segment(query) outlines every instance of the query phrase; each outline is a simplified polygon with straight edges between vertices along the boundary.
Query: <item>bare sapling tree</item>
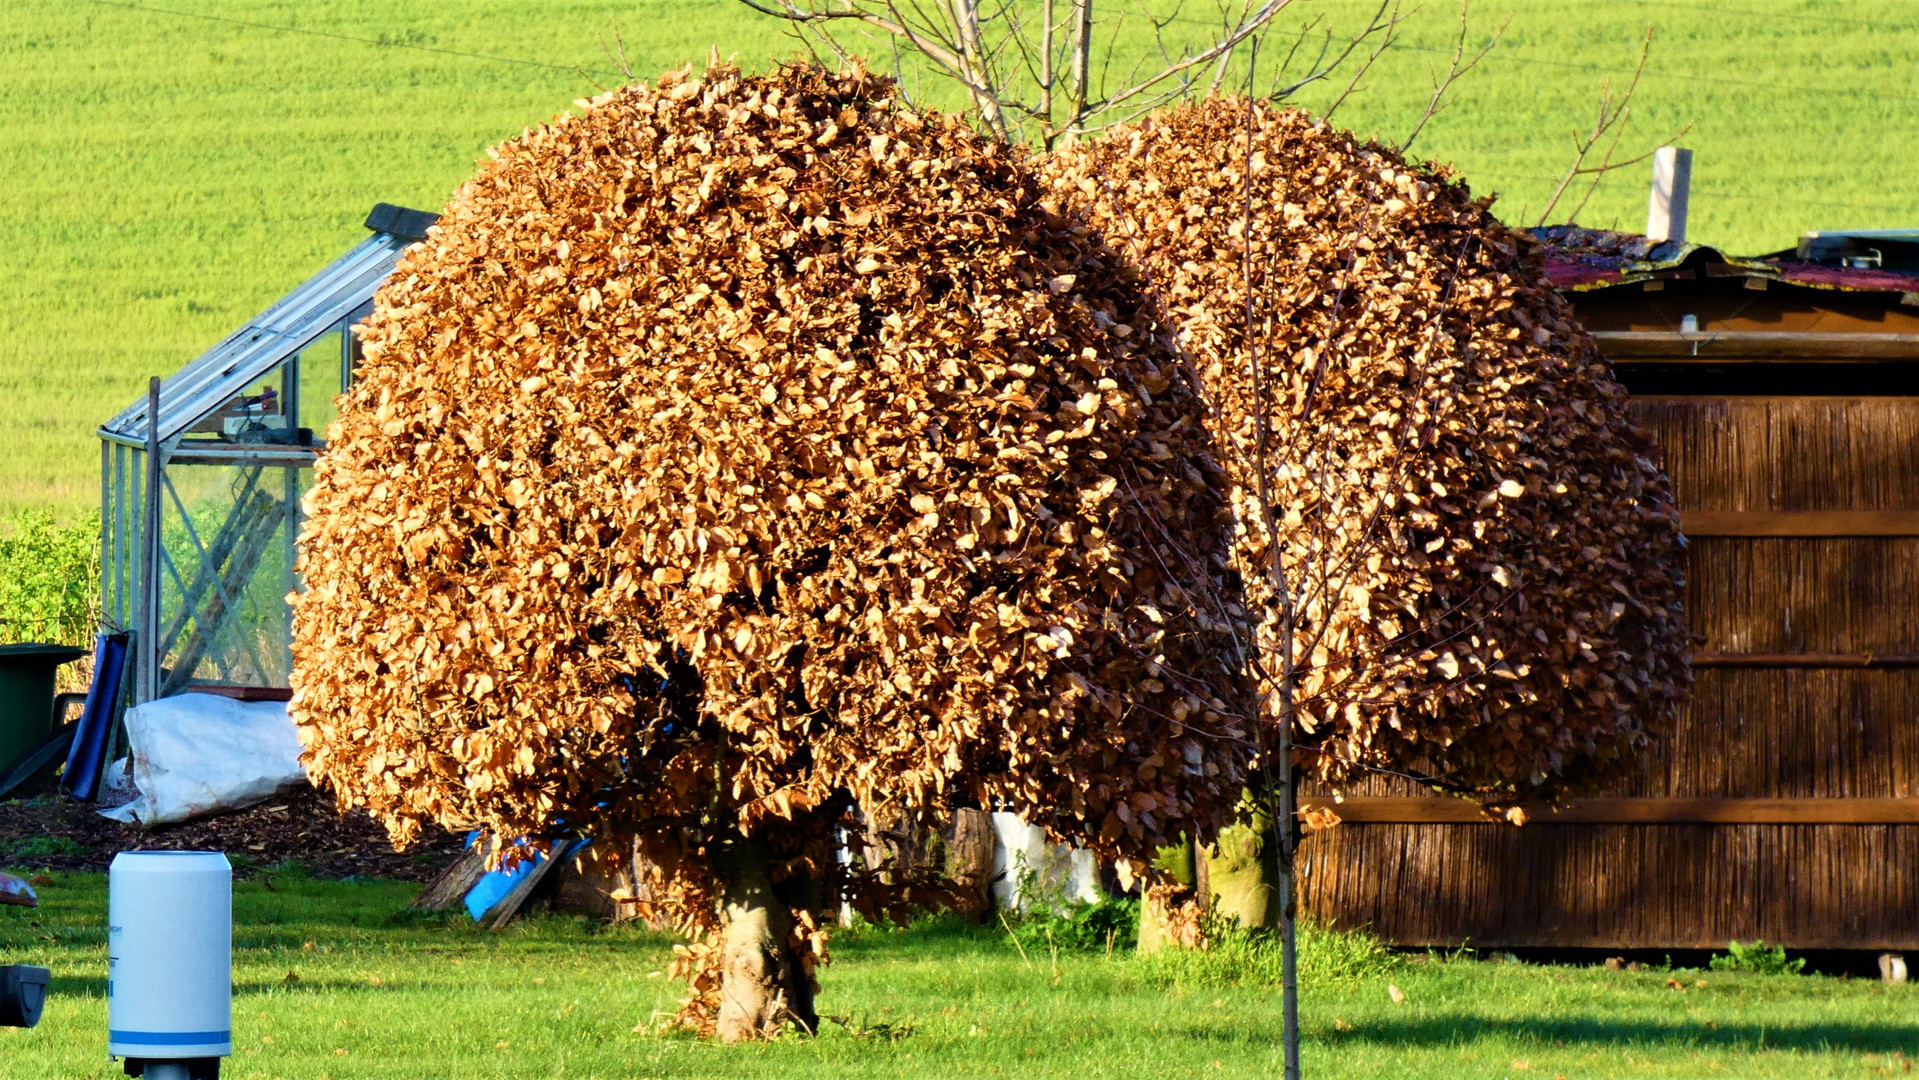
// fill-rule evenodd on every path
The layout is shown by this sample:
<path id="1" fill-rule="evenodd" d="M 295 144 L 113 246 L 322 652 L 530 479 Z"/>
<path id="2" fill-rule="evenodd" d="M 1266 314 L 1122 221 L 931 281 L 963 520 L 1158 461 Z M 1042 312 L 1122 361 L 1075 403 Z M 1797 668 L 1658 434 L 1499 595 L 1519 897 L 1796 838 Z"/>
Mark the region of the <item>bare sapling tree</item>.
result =
<path id="1" fill-rule="evenodd" d="M 935 74 L 958 83 L 982 126 L 999 138 L 1047 148 L 1131 120 L 1178 100 L 1231 90 L 1240 51 L 1268 34 L 1298 0 L 1222 0 L 1210 19 L 1185 15 L 1182 5 L 1163 13 L 1145 6 L 1082 0 L 740 0 L 757 11 L 787 21 L 817 56 L 850 63 L 875 36 L 880 47 L 921 59 Z M 1355 54 L 1378 56 L 1401 21 L 1400 0 L 1383 0 L 1363 25 L 1342 37 L 1312 18 L 1299 28 L 1268 94 L 1281 99 L 1329 76 Z"/>

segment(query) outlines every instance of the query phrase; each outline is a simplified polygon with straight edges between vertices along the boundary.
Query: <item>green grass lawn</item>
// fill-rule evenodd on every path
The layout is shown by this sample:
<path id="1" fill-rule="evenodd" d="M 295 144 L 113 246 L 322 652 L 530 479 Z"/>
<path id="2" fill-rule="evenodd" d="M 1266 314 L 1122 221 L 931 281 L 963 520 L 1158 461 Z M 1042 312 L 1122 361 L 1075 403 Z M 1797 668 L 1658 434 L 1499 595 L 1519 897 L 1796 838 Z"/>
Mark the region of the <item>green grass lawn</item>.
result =
<path id="1" fill-rule="evenodd" d="M 437 209 L 489 146 L 619 80 L 605 52 L 617 28 L 636 73 L 704 58 L 712 46 L 753 66 L 795 50 L 778 26 L 731 0 L 169 0 L 152 5 L 104 0 L 9 0 L 0 6 L 0 467 L 0 513 L 31 505 L 69 515 L 98 501 L 98 449 L 91 430 L 141 393 L 146 375 L 170 373 L 363 235 L 358 222 L 377 199 Z M 1656 25 L 1658 39 L 1625 145 L 1642 148 L 1689 120 L 1695 124 L 1694 236 L 1747 254 L 1787 245 L 1808 228 L 1919 225 L 1919 188 L 1909 177 L 1919 146 L 1919 4 L 1850 0 L 1474 0 L 1475 35 L 1512 19 L 1503 41 L 1419 140 L 1417 152 L 1456 163 L 1512 220 L 1530 224 L 1569 156 L 1568 133 L 1588 121 L 1598 82 L 1630 71 L 1644 27 Z M 1408 130 L 1449 47 L 1457 9 L 1450 0 L 1424 0 L 1409 15 L 1401 48 L 1386 55 L 1336 121 L 1395 140 Z M 1645 171 L 1639 168 L 1609 178 L 1582 219 L 1635 229 L 1644 221 Z M 1345 28 L 1375 0 L 1296 0 L 1281 24 Z M 1207 5 L 1188 5 L 1174 33 L 1198 33 Z M 1142 49 L 1136 17 L 1119 29 L 1121 53 Z M 1337 88 L 1324 84 L 1301 94 L 1307 107 L 1322 107 Z"/>
<path id="2" fill-rule="evenodd" d="M 1276 1075 L 1279 996 L 1265 988 L 1152 989 L 1127 955 L 1019 956 L 998 933 L 936 925 L 905 932 L 866 930 L 838 940 L 820 1004 L 832 1022 L 821 1037 L 730 1048 L 646 1030 L 675 1006 L 676 988 L 661 976 L 669 946 L 658 936 L 554 916 L 520 923 L 501 935 L 478 931 L 462 918 L 421 917 L 404 911 L 413 887 L 385 882 L 322 882 L 284 874 L 235 886 L 235 1053 L 223 1076 L 251 1078 L 634 1077 L 1219 1077 Z M 1911 988 L 1817 977 L 1585 969 L 1433 959 L 1305 990 L 1306 1065 L 1312 1077 L 1873 1077 L 1896 1074 L 1919 1052 L 1919 995 Z M 104 879 L 63 873 L 42 890 L 39 910 L 0 909 L 0 962 L 43 962 L 56 971 L 55 994 L 38 1029 L 0 1033 L 0 1078 L 119 1077 L 104 1059 Z M 1404 990 L 1404 1004 L 1390 1001 L 1388 983 Z"/>

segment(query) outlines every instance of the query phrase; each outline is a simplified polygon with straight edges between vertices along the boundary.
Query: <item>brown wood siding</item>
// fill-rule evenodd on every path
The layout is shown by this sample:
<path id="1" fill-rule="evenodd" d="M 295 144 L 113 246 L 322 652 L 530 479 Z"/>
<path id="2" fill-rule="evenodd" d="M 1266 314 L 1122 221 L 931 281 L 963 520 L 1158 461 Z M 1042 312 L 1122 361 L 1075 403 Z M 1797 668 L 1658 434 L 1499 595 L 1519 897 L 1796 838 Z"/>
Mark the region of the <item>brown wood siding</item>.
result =
<path id="1" fill-rule="evenodd" d="M 1308 837 L 1301 901 L 1309 915 L 1342 926 L 1369 926 L 1389 940 L 1412 945 L 1711 947 L 1758 937 L 1800 948 L 1919 948 L 1919 824 L 1419 824 L 1354 822 Z M 1696 691 L 1674 734 L 1632 781 L 1604 794 L 1622 798 L 1907 799 L 1919 797 L 1919 668 L 1865 666 L 1872 655 L 1919 655 L 1919 536 L 1711 535 L 1691 539 L 1687 611 L 1702 654 L 1728 660 L 1696 668 Z M 1919 511 L 1919 398 L 1637 398 L 1633 412 L 1660 443 L 1682 511 Z M 1374 777 L 1351 792 L 1356 795 L 1407 796 L 1423 793 L 1401 780 Z"/>

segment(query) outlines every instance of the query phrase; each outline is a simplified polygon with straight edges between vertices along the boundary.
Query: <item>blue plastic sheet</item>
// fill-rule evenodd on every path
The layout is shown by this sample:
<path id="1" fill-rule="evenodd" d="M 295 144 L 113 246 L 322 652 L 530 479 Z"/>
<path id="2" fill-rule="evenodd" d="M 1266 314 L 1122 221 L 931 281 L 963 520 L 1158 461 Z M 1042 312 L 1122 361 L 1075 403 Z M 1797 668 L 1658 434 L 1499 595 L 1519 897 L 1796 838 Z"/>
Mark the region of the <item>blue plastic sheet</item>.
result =
<path id="1" fill-rule="evenodd" d="M 480 921 L 521 882 L 553 857 L 565 858 L 573 856 L 588 846 L 590 841 L 580 840 L 567 845 L 553 844 L 548 853 L 523 859 L 511 867 L 488 872 L 467 893 L 464 901 L 466 909 L 475 921 Z M 471 847 L 476 842 L 478 833 L 469 834 L 467 846 Z M 528 845 L 534 842 L 522 840 L 520 845 Z"/>
<path id="2" fill-rule="evenodd" d="M 88 691 L 61 779 L 61 787 L 76 798 L 90 800 L 96 796 L 103 769 L 128 653 L 129 635 L 125 633 L 97 634 L 93 680 Z"/>

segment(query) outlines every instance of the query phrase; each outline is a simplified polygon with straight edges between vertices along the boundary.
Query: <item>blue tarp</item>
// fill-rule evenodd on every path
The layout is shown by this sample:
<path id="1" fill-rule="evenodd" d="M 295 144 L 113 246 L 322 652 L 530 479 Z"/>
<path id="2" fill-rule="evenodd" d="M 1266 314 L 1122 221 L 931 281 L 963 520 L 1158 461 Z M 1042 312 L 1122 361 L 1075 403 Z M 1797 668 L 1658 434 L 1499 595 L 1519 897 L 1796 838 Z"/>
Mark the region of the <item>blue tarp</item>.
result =
<path id="1" fill-rule="evenodd" d="M 521 882 L 554 856 L 550 854 L 541 854 L 485 874 L 465 896 L 465 906 L 474 921 L 480 921 Z M 589 842 L 582 840 L 568 846 L 554 845 L 552 850 L 557 850 L 561 858 L 569 857 L 586 847 Z M 477 832 L 468 837 L 469 848 L 476 842 Z"/>

